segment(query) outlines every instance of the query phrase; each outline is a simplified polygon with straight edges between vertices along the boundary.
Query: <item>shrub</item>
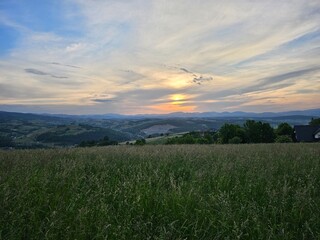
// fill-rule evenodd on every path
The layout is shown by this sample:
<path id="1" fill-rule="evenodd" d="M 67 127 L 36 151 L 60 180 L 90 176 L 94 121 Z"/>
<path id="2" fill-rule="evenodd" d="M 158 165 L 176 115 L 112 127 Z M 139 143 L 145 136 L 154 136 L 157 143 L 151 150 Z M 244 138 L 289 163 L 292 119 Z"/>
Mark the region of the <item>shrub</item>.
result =
<path id="1" fill-rule="evenodd" d="M 239 144 L 243 141 L 242 140 L 241 138 L 236 136 L 237 137 L 234 137 L 227 142 L 230 144 Z"/>
<path id="2" fill-rule="evenodd" d="M 282 136 L 278 136 L 275 140 L 275 142 L 280 143 L 288 143 L 293 142 L 292 138 L 288 135 L 280 135 Z"/>
<path id="3" fill-rule="evenodd" d="M 141 145 L 139 146 L 144 145 L 146 144 L 146 140 L 144 139 L 140 139 L 136 140 L 136 141 L 134 145 Z"/>

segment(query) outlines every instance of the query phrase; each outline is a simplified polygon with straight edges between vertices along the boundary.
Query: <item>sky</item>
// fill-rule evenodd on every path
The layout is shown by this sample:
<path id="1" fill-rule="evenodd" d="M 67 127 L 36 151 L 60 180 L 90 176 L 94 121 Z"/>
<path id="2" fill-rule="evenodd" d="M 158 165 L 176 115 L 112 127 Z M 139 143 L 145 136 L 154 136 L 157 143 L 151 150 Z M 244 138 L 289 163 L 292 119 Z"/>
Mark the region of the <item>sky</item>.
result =
<path id="1" fill-rule="evenodd" d="M 125 114 L 159 114 L 173 112 L 247 111 L 254 112 L 298 110 L 320 108 L 320 0 L 225 0 L 81 0 L 0 0 L 0 110 L 39 113 L 94 114 L 116 113 Z"/>

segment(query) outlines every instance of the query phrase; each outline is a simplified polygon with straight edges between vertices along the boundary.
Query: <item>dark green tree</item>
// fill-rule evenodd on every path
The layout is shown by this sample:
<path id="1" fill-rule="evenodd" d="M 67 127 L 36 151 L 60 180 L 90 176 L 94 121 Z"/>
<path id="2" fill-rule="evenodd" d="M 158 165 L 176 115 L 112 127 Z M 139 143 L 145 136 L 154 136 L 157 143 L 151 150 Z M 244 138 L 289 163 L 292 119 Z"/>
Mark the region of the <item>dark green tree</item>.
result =
<path id="1" fill-rule="evenodd" d="M 221 143 L 225 144 L 229 142 L 229 140 L 235 137 L 239 137 L 241 140 L 241 142 L 243 142 L 244 134 L 244 132 L 242 128 L 238 125 L 232 124 L 228 124 L 226 123 L 220 128 L 219 133 L 219 138 L 221 139 Z"/>
<path id="2" fill-rule="evenodd" d="M 244 123 L 245 134 L 245 138 L 246 142 L 251 143 L 255 143 L 260 141 L 260 135 L 259 128 L 257 126 L 256 122 L 253 120 L 247 120 L 245 124 Z"/>
<path id="3" fill-rule="evenodd" d="M 309 125 L 315 126 L 320 125 L 320 118 L 312 118 L 310 122 L 309 121 Z"/>
<path id="4" fill-rule="evenodd" d="M 247 120 L 244 126 L 246 142 L 251 143 L 269 143 L 274 142 L 275 138 L 275 134 L 273 129 L 270 125 L 269 123 L 263 123 L 260 121 L 257 122 L 253 120 Z"/>
<path id="5" fill-rule="evenodd" d="M 205 133 L 204 135 L 204 139 L 206 139 L 207 143 L 213 143 L 214 141 L 213 137 L 213 133 L 209 134 L 210 133 Z"/>
<path id="6" fill-rule="evenodd" d="M 140 139 L 136 140 L 136 141 L 134 145 L 138 145 L 141 146 L 146 144 L 146 140 L 144 139 Z"/>
<path id="7" fill-rule="evenodd" d="M 275 132 L 279 136 L 285 135 L 289 136 L 293 136 L 294 132 L 294 129 L 287 123 L 282 123 L 278 125 L 278 127 Z"/>

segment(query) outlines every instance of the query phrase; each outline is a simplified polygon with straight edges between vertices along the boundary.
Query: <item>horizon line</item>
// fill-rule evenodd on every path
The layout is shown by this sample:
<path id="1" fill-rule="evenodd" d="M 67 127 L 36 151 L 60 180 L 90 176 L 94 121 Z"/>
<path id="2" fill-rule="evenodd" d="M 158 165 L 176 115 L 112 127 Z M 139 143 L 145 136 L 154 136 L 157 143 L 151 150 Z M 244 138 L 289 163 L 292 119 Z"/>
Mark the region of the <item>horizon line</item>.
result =
<path id="1" fill-rule="evenodd" d="M 199 114 L 214 113 L 218 114 L 229 113 L 240 113 L 253 114 L 257 114 L 276 113 L 274 114 L 283 113 L 297 112 L 312 111 L 320 111 L 320 108 L 312 108 L 310 109 L 282 111 L 266 111 L 262 112 L 246 111 L 240 111 L 242 110 L 234 111 L 215 111 L 195 112 L 185 112 L 181 111 L 165 113 L 158 113 L 160 114 L 152 113 L 145 113 L 129 114 L 113 113 L 111 112 L 107 113 L 87 114 L 76 114 L 56 113 L 52 113 L 44 112 L 40 113 L 32 112 L 16 111 L 12 111 L 0 110 L 0 112 L 15 113 L 27 114 L 44 115 L 56 115 L 77 116 L 99 116 L 108 115 L 131 116 L 144 116 L 142 115 L 149 116 L 162 116 L 176 114 Z"/>

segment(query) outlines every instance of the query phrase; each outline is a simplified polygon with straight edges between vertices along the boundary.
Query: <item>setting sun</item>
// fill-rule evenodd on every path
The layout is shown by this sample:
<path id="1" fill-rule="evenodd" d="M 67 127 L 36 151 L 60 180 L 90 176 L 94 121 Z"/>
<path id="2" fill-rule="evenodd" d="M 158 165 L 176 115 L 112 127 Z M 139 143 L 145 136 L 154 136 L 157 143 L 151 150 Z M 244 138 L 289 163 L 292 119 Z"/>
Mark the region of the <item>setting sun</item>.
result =
<path id="1" fill-rule="evenodd" d="M 180 94 L 176 94 L 172 95 L 170 99 L 173 101 L 177 102 L 178 101 L 182 101 L 186 99 L 184 95 Z"/>

